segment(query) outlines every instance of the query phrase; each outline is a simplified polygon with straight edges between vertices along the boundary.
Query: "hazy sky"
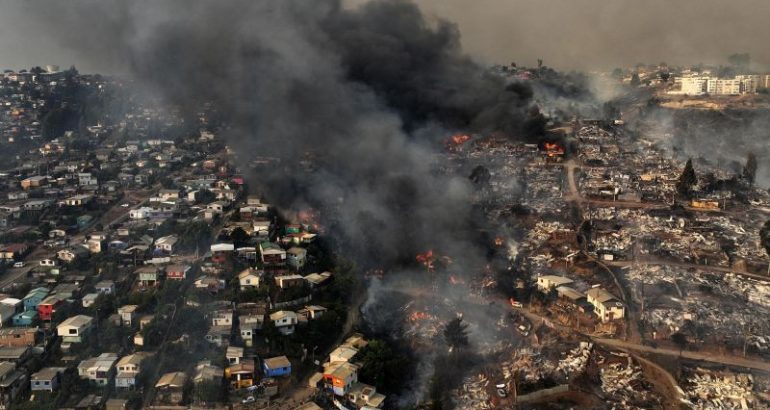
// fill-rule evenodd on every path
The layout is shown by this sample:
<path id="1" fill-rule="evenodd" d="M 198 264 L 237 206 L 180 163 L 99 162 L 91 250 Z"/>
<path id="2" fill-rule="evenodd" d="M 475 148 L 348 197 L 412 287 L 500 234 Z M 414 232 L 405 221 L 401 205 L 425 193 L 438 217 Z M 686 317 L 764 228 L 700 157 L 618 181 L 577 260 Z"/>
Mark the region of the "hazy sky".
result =
<path id="1" fill-rule="evenodd" d="M 463 44 L 467 52 L 486 62 L 517 62 L 533 65 L 538 57 L 543 58 L 546 64 L 560 69 L 609 69 L 617 66 L 661 62 L 692 64 L 700 62 L 721 63 L 732 52 L 750 52 L 755 70 L 770 68 L 770 48 L 766 45 L 770 34 L 770 0 L 525 0 L 415 0 L 427 14 L 456 22 L 461 30 Z M 0 68 L 23 68 L 35 65 L 58 64 L 64 67 L 75 64 L 85 71 L 101 70 L 97 62 L 85 63 L 70 51 L 59 47 L 56 38 L 42 34 L 27 14 L 20 13 L 18 9 L 24 0 L 0 0 Z M 352 3 L 366 0 L 347 0 Z"/>

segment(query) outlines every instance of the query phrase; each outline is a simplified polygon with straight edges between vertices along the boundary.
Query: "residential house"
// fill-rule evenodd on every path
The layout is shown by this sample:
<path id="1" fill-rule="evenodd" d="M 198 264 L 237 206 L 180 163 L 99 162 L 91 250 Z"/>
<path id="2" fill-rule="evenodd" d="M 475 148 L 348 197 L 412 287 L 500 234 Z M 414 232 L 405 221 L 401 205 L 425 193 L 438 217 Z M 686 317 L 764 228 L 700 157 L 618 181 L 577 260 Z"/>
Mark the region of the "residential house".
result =
<path id="1" fill-rule="evenodd" d="M 239 273 L 238 277 L 241 290 L 254 289 L 258 288 L 260 286 L 261 276 L 261 272 L 252 268 L 248 268 Z"/>
<path id="2" fill-rule="evenodd" d="M 330 353 L 329 358 L 329 362 L 332 363 L 348 362 L 353 359 L 359 351 L 357 347 L 346 345 L 341 345 L 336 348 Z"/>
<path id="3" fill-rule="evenodd" d="M 286 356 L 276 356 L 278 357 L 267 358 L 262 361 L 262 370 L 264 377 L 272 377 L 289 376 L 291 373 L 291 363 Z"/>
<path id="4" fill-rule="evenodd" d="M 195 376 L 192 381 L 196 383 L 211 382 L 220 382 L 225 371 L 221 367 L 212 365 L 210 360 L 199 361 L 195 368 Z"/>
<path id="5" fill-rule="evenodd" d="M 65 301 L 57 295 L 51 295 L 39 303 L 38 308 L 38 315 L 40 320 L 47 321 L 51 321 L 54 313 L 58 307 L 62 305 Z"/>
<path id="6" fill-rule="evenodd" d="M 383 407 L 386 397 L 385 395 L 377 392 L 375 387 L 359 382 L 352 385 L 349 392 L 347 393 L 346 398 L 358 408 L 375 409 Z"/>
<path id="7" fill-rule="evenodd" d="M 171 280 L 185 280 L 189 271 L 192 268 L 188 265 L 176 264 L 166 266 L 166 279 Z"/>
<path id="8" fill-rule="evenodd" d="M 305 281 L 308 283 L 311 288 L 315 288 L 321 286 L 326 283 L 330 279 L 332 274 L 329 272 L 325 272 L 321 273 L 312 273 L 304 277 Z"/>
<path id="9" fill-rule="evenodd" d="M 90 330 L 93 324 L 93 318 L 85 315 L 76 315 L 65 320 L 57 326 L 57 335 L 62 338 L 62 343 L 78 343 L 82 342 L 84 337 Z"/>
<path id="10" fill-rule="evenodd" d="M 296 287 L 303 287 L 305 282 L 304 277 L 296 274 L 286 275 L 276 276 L 274 279 L 276 284 L 279 288 L 284 289 Z"/>
<path id="11" fill-rule="evenodd" d="M 218 291 L 225 289 L 226 285 L 226 280 L 213 277 L 209 277 L 204 275 L 195 280 L 194 284 L 195 288 L 200 289 L 205 289 L 212 293 L 218 293 Z"/>
<path id="12" fill-rule="evenodd" d="M 158 194 L 158 198 L 162 201 L 175 201 L 179 199 L 180 199 L 180 191 L 177 189 L 161 189 Z"/>
<path id="13" fill-rule="evenodd" d="M 9 297 L 1 300 L 0 299 L 0 304 L 5 305 L 11 306 L 13 307 L 15 312 L 23 311 L 23 303 L 21 299 L 18 299 Z"/>
<path id="14" fill-rule="evenodd" d="M 157 268 L 153 266 L 142 266 L 136 270 L 136 272 L 140 285 L 144 287 L 154 287 L 160 284 L 160 274 Z"/>
<path id="15" fill-rule="evenodd" d="M 296 313 L 291 311 L 285 311 L 281 310 L 270 314 L 270 319 L 273 323 L 276 328 L 281 334 L 286 335 L 294 334 L 295 326 L 298 322 L 298 318 Z"/>
<path id="16" fill-rule="evenodd" d="M 259 247 L 261 258 L 262 263 L 266 265 L 270 265 L 279 266 L 285 264 L 287 256 L 286 251 L 284 250 L 278 245 L 274 243 L 264 241 L 260 243 Z"/>
<path id="17" fill-rule="evenodd" d="M 309 305 L 297 312 L 300 316 L 304 316 L 306 320 L 314 320 L 322 316 L 327 310 L 327 308 L 321 306 L 313 305 Z"/>
<path id="18" fill-rule="evenodd" d="M 261 330 L 264 324 L 266 309 L 261 308 L 239 316 L 239 328 L 241 337 L 247 347 L 253 347 L 253 338 L 255 335 L 257 330 Z"/>
<path id="19" fill-rule="evenodd" d="M 212 326 L 209 330 L 205 336 L 205 340 L 219 347 L 225 347 L 229 345 L 230 339 L 232 332 L 232 326 Z"/>
<path id="20" fill-rule="evenodd" d="M 159 403 L 168 404 L 179 404 L 183 401 L 184 397 L 183 389 L 187 381 L 187 375 L 182 372 L 172 372 L 162 375 L 155 385 L 156 393 L 156 399 Z"/>
<path id="21" fill-rule="evenodd" d="M 328 389 L 338 396 L 344 396 L 349 393 L 353 385 L 358 382 L 358 374 L 359 366 L 346 361 L 347 362 L 331 362 L 324 365 L 323 380 Z"/>
<path id="22" fill-rule="evenodd" d="M 32 374 L 30 381 L 30 388 L 33 393 L 37 391 L 42 391 L 55 392 L 58 388 L 61 381 L 61 376 L 66 370 L 66 368 L 60 367 L 46 367 Z"/>
<path id="23" fill-rule="evenodd" d="M 141 370 L 140 366 L 142 361 L 150 356 L 150 354 L 146 352 L 139 352 L 122 357 L 116 364 L 117 371 L 115 382 L 116 388 L 131 388 L 135 386 L 136 382 L 136 377 Z"/>
<path id="24" fill-rule="evenodd" d="M 4 326 L 12 321 L 12 317 L 16 314 L 16 309 L 14 306 L 5 304 L 0 304 L 0 326 Z"/>
<path id="25" fill-rule="evenodd" d="M 624 318 L 625 309 L 624 304 L 616 297 L 607 291 L 599 287 L 595 287 L 586 292 L 587 302 L 594 306 L 594 311 L 602 322 L 608 322 L 614 320 Z"/>
<path id="26" fill-rule="evenodd" d="M 303 248 L 297 247 L 292 247 L 286 251 L 287 264 L 297 270 L 300 270 L 305 264 L 307 256 L 307 250 Z"/>
<path id="27" fill-rule="evenodd" d="M 20 347 L 0 347 L 0 362 L 10 362 L 16 364 L 17 366 L 27 361 L 32 355 L 33 351 L 31 347 L 25 346 Z"/>
<path id="28" fill-rule="evenodd" d="M 89 194 L 79 194 L 66 198 L 60 202 L 60 205 L 71 207 L 83 207 L 89 204 L 93 200 L 94 196 Z"/>
<path id="29" fill-rule="evenodd" d="M 100 294 L 98 293 L 89 293 L 85 295 L 81 298 L 81 303 L 84 308 L 87 308 L 93 305 L 98 298 Z"/>
<path id="30" fill-rule="evenodd" d="M 0 346 L 7 347 L 27 347 L 36 345 L 41 335 L 39 328 L 35 327 L 29 328 L 20 328 L 13 327 L 7 328 L 0 329 Z"/>
<path id="31" fill-rule="evenodd" d="M 89 254 L 89 250 L 81 246 L 74 246 L 59 250 L 56 255 L 59 260 L 65 263 L 70 263 L 74 262 L 77 258 L 86 258 Z"/>
<path id="32" fill-rule="evenodd" d="M 98 185 L 98 180 L 95 176 L 90 173 L 79 173 L 78 176 L 78 184 L 81 186 L 93 186 Z"/>
<path id="33" fill-rule="evenodd" d="M 12 320 L 13 326 L 31 326 L 37 318 L 38 314 L 37 310 L 28 310 L 30 311 L 25 311 L 17 314 L 13 316 Z"/>
<path id="34" fill-rule="evenodd" d="M 7 260 L 21 260 L 29 251 L 29 246 L 25 244 L 21 243 L 13 243 L 0 247 L 0 259 Z"/>
<path id="35" fill-rule="evenodd" d="M 14 363 L 4 362 L 0 364 L 0 405 L 4 408 L 10 408 L 15 399 L 27 388 L 27 373 L 21 369 L 18 369 Z"/>
<path id="36" fill-rule="evenodd" d="M 255 366 L 252 360 L 251 362 L 244 362 L 230 366 L 225 369 L 225 377 L 229 382 L 230 386 L 234 389 L 248 388 L 254 385 L 255 377 Z"/>
<path id="37" fill-rule="evenodd" d="M 47 185 L 47 176 L 33 176 L 22 180 L 20 184 L 22 189 L 28 190 L 29 189 L 41 187 Z"/>
<path id="38" fill-rule="evenodd" d="M 112 295 L 115 291 L 115 282 L 108 280 L 104 280 L 96 283 L 95 287 L 97 293 L 101 293 L 107 295 Z"/>
<path id="39" fill-rule="evenodd" d="M 90 381 L 98 385 L 103 386 L 109 384 L 114 374 L 115 367 L 118 357 L 116 353 L 102 353 L 99 356 L 84 360 L 77 366 L 78 375 L 82 378 Z"/>
<path id="40" fill-rule="evenodd" d="M 194 383 L 211 382 L 217 382 L 221 381 L 225 370 L 220 367 L 212 365 L 210 361 L 201 361 L 196 365 L 196 369 L 194 379 Z"/>
<path id="41" fill-rule="evenodd" d="M 210 249 L 212 254 L 211 260 L 216 263 L 223 263 L 228 260 L 230 256 L 235 250 L 234 244 L 228 243 L 216 243 L 211 245 Z"/>
<path id="42" fill-rule="evenodd" d="M 117 309 L 117 312 L 120 317 L 122 326 L 126 326 L 131 327 L 135 321 L 135 319 L 138 307 L 137 305 L 125 305 Z"/>
<path id="43" fill-rule="evenodd" d="M 235 346 L 229 346 L 226 351 L 226 359 L 230 365 L 235 365 L 241 363 L 244 357 L 244 348 Z"/>
<path id="44" fill-rule="evenodd" d="M 553 275 L 545 275 L 537 277 L 537 286 L 539 290 L 543 292 L 547 292 L 557 287 L 562 286 L 568 285 L 574 282 L 574 281 L 566 277 Z"/>
<path id="45" fill-rule="evenodd" d="M 213 311 L 209 315 L 211 319 L 212 326 L 232 326 L 233 322 L 233 309 L 221 309 Z"/>
<path id="46" fill-rule="evenodd" d="M 164 252 L 168 254 L 172 254 L 176 249 L 176 245 L 180 238 L 176 235 L 168 235 L 155 240 L 155 248 L 156 250 Z"/>

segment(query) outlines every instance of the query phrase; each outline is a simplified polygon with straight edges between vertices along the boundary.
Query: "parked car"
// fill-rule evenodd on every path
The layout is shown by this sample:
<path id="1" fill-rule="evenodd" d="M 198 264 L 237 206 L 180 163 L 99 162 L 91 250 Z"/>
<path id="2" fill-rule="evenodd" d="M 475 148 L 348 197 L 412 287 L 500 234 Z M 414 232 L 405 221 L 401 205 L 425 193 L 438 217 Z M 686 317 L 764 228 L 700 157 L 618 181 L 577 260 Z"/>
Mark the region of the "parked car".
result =
<path id="1" fill-rule="evenodd" d="M 14 268 L 21 268 L 25 266 L 25 263 L 22 261 L 17 261 L 19 262 L 15 262 L 13 265 Z"/>
<path id="2" fill-rule="evenodd" d="M 254 403 L 255 401 L 255 397 L 253 396 L 249 396 L 242 400 L 242 404 Z"/>

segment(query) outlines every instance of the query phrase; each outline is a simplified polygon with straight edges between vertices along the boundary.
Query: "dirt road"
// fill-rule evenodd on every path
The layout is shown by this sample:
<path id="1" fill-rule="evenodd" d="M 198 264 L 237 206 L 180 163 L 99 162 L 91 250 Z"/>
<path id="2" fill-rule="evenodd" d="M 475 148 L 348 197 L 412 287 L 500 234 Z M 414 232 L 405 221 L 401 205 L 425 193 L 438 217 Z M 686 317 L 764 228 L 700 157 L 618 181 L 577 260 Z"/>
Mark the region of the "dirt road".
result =
<path id="1" fill-rule="evenodd" d="M 735 356 L 717 355 L 710 353 L 705 353 L 685 350 L 681 352 L 681 356 L 686 359 L 715 363 L 731 366 L 742 367 L 750 369 L 758 370 L 770 373 L 770 363 L 751 358 L 746 358 Z M 679 357 L 680 351 L 676 349 L 647 346 L 615 339 L 592 337 L 595 342 L 607 346 L 623 349 L 627 349 L 642 352 L 659 354 L 663 355 Z"/>

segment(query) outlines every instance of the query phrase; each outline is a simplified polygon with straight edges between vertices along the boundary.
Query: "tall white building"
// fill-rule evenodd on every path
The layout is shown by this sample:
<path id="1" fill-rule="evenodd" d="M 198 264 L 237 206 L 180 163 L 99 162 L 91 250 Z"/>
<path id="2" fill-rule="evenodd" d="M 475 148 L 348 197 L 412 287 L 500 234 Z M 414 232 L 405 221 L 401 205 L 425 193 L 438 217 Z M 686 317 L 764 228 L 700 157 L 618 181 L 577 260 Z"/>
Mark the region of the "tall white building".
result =
<path id="1" fill-rule="evenodd" d="M 707 92 L 707 84 L 709 80 L 709 77 L 699 76 L 695 76 L 691 77 L 675 77 L 675 84 L 678 85 L 679 90 L 670 92 L 676 94 L 697 95 L 701 95 Z"/>
<path id="2" fill-rule="evenodd" d="M 741 80 L 737 79 L 721 79 L 713 78 L 708 80 L 707 85 L 707 93 L 711 95 L 737 95 L 741 93 Z"/>

